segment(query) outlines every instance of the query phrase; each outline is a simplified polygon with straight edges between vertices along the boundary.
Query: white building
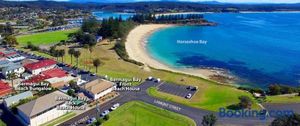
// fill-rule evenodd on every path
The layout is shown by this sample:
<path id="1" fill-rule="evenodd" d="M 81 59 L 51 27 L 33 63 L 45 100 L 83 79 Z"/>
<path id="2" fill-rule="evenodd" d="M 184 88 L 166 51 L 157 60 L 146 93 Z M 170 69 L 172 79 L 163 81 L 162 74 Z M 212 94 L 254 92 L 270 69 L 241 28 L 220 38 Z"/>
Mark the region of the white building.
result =
<path id="1" fill-rule="evenodd" d="M 97 79 L 93 81 L 92 81 L 81 86 L 84 89 L 85 93 L 91 97 L 92 97 L 93 100 L 95 100 L 113 91 L 116 87 L 114 83 L 106 80 L 101 79 Z"/>
<path id="2" fill-rule="evenodd" d="M 38 98 L 25 104 L 21 105 L 17 107 L 18 111 L 18 114 L 21 118 L 25 124 L 32 126 L 38 126 L 45 123 L 57 118 L 69 112 L 69 110 L 60 110 L 56 108 L 63 106 L 66 106 L 66 101 L 62 100 L 56 100 L 59 98 L 64 98 L 66 99 L 71 97 L 59 91 L 56 91 L 54 92 Z"/>
<path id="3" fill-rule="evenodd" d="M 8 66 L 3 68 L 2 69 L 2 74 L 6 79 L 7 77 L 7 75 L 11 73 L 15 73 L 18 77 L 19 76 L 23 73 L 25 72 L 25 68 L 22 66 L 18 64 L 12 63 Z"/>
<path id="4" fill-rule="evenodd" d="M 48 59 L 46 60 L 41 60 L 41 61 L 29 64 L 28 64 L 24 66 L 26 70 L 34 75 L 37 75 L 44 71 L 52 69 L 56 66 L 56 61 Z"/>
<path id="5" fill-rule="evenodd" d="M 6 98 L 6 100 L 5 98 L 3 104 L 8 108 L 13 105 L 19 103 L 20 100 L 28 98 L 33 97 L 33 93 L 31 91 L 27 91 L 22 93 Z"/>
<path id="6" fill-rule="evenodd" d="M 14 55 L 8 56 L 5 58 L 9 61 L 13 62 L 17 61 L 21 61 L 21 60 L 25 59 L 25 57 L 18 54 L 16 54 Z"/>

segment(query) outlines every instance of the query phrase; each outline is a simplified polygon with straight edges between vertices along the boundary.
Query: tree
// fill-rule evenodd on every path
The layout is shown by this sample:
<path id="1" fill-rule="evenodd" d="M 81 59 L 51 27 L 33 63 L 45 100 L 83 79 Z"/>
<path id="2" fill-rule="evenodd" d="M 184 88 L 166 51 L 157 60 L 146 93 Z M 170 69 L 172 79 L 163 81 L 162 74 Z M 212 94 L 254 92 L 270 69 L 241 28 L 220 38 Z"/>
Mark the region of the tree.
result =
<path id="1" fill-rule="evenodd" d="M 104 121 L 102 118 L 98 118 L 96 122 L 95 123 L 96 126 L 100 126 Z"/>
<path id="2" fill-rule="evenodd" d="M 298 114 L 294 114 L 292 115 L 288 115 L 282 116 L 275 118 L 271 124 L 271 126 L 299 126 L 300 124 L 300 115 Z"/>
<path id="3" fill-rule="evenodd" d="M 73 89 L 74 89 L 75 92 L 78 92 L 80 89 L 80 87 L 78 86 L 76 81 L 70 81 L 69 83 L 69 87 Z"/>
<path id="4" fill-rule="evenodd" d="M 217 120 L 217 117 L 213 114 L 209 114 L 211 115 L 207 115 L 203 116 L 202 123 L 203 126 L 214 126 Z"/>
<path id="5" fill-rule="evenodd" d="M 105 115 L 103 119 L 106 121 L 109 120 L 110 116 L 109 118 L 109 115 Z"/>
<path id="6" fill-rule="evenodd" d="M 73 62 L 73 57 L 75 50 L 76 49 L 72 48 L 68 50 L 68 53 L 71 57 L 71 65 Z"/>
<path id="7" fill-rule="evenodd" d="M 75 95 L 75 91 L 73 89 L 69 89 L 67 92 L 68 95 L 74 97 Z"/>
<path id="8" fill-rule="evenodd" d="M 99 59 L 94 59 L 93 62 L 93 64 L 96 69 L 96 73 L 98 73 L 98 67 L 100 66 L 101 62 Z"/>
<path id="9" fill-rule="evenodd" d="M 8 45 L 9 46 L 13 46 L 18 45 L 18 43 L 15 36 L 11 35 L 10 35 L 4 38 L 4 44 Z"/>
<path id="10" fill-rule="evenodd" d="M 8 79 L 11 80 L 12 87 L 15 92 L 14 84 L 14 80 L 18 78 L 18 75 L 14 72 L 10 73 L 8 73 L 7 76 Z"/>
<path id="11" fill-rule="evenodd" d="M 74 52 L 74 56 L 76 59 L 76 63 L 77 61 L 76 65 L 78 68 L 78 61 L 81 54 L 81 52 L 80 51 L 76 51 Z"/>
<path id="12" fill-rule="evenodd" d="M 281 90 L 280 92 L 281 88 L 279 85 L 271 85 L 267 88 L 269 88 L 269 94 L 272 95 L 277 95 L 281 94 Z"/>
<path id="13" fill-rule="evenodd" d="M 82 26 L 81 25 L 81 30 L 84 32 L 92 33 L 96 33 L 98 28 L 100 27 L 100 25 L 99 21 L 95 18 L 90 18 L 92 19 L 84 20 Z"/>
<path id="14" fill-rule="evenodd" d="M 239 106 L 242 108 L 251 108 L 252 104 L 252 100 L 247 96 L 240 96 L 239 99 L 240 101 Z"/>
<path id="15" fill-rule="evenodd" d="M 56 59 L 58 62 L 58 58 L 60 57 L 60 54 L 58 50 L 53 50 L 52 55 L 57 58 Z"/>
<path id="16" fill-rule="evenodd" d="M 62 50 L 58 50 L 59 56 L 60 57 L 62 58 L 62 62 L 64 62 L 65 50 L 63 48 Z"/>

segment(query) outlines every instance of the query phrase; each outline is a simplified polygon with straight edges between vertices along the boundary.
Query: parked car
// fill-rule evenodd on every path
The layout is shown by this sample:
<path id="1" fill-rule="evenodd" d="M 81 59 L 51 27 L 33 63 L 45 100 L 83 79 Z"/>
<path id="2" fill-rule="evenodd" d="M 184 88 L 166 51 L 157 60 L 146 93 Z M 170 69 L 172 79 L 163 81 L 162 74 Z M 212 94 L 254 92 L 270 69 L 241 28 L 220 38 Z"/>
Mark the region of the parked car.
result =
<path id="1" fill-rule="evenodd" d="M 194 87 L 193 88 L 192 86 L 191 91 L 197 91 L 198 89 L 198 87 L 196 86 Z"/>
<path id="2" fill-rule="evenodd" d="M 150 76 L 145 80 L 152 81 L 154 79 L 152 78 L 154 77 Z"/>
<path id="3" fill-rule="evenodd" d="M 97 118 L 93 117 L 89 119 L 85 122 L 88 124 L 91 124 L 92 123 L 97 120 L 95 119 Z"/>
<path id="4" fill-rule="evenodd" d="M 185 89 L 189 90 L 193 87 L 189 86 Z"/>
<path id="5" fill-rule="evenodd" d="M 120 105 L 121 104 L 117 103 L 115 104 L 110 108 L 112 111 L 117 109 Z"/>
<path id="6" fill-rule="evenodd" d="M 190 92 L 185 98 L 187 99 L 191 99 L 192 95 Z"/>
<path id="7" fill-rule="evenodd" d="M 108 110 L 106 110 L 99 115 L 102 117 L 106 115 L 109 114 L 110 111 Z"/>
<path id="8" fill-rule="evenodd" d="M 160 78 L 158 78 L 154 81 L 157 83 L 159 83 L 161 81 Z"/>

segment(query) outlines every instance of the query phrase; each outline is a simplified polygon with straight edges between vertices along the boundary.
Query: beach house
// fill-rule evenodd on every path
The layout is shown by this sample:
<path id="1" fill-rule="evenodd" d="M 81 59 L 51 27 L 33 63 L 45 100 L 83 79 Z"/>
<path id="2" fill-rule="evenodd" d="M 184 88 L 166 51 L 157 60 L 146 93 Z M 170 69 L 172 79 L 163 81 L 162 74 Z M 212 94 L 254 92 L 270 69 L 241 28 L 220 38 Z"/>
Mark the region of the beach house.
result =
<path id="1" fill-rule="evenodd" d="M 24 66 L 26 70 L 34 75 L 37 75 L 44 71 L 54 68 L 56 65 L 56 61 L 48 59 L 44 60 L 42 60 L 34 63 L 28 64 Z"/>
<path id="2" fill-rule="evenodd" d="M 38 98 L 25 104 L 21 105 L 17 107 L 18 113 L 24 123 L 31 126 L 38 126 L 52 120 L 57 118 L 65 114 L 71 110 L 62 110 L 58 109 L 58 107 L 67 106 L 67 104 L 65 100 L 57 100 L 60 99 L 67 99 L 71 97 L 59 91 L 56 91 Z"/>
<path id="3" fill-rule="evenodd" d="M 81 86 L 81 87 L 87 95 L 88 96 L 92 98 L 94 100 L 95 100 L 113 91 L 115 88 L 116 87 L 114 83 L 106 80 L 101 79 L 97 79 L 95 80 L 94 80 Z"/>

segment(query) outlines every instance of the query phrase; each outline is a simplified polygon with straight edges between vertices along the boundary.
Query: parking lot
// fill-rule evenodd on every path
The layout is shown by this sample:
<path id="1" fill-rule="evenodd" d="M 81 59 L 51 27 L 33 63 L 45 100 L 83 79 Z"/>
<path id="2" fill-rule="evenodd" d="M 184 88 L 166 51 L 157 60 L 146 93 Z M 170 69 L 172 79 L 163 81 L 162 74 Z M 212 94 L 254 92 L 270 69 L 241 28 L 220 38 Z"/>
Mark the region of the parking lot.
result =
<path id="1" fill-rule="evenodd" d="M 195 90 L 195 87 L 189 86 L 180 85 L 167 83 L 162 83 L 162 84 L 158 86 L 158 91 L 164 92 L 170 94 L 178 96 L 185 98 L 188 94 L 191 94 L 191 97 L 195 94 L 197 90 Z"/>

